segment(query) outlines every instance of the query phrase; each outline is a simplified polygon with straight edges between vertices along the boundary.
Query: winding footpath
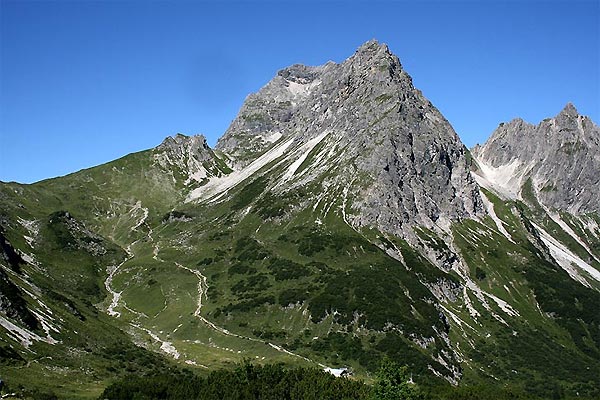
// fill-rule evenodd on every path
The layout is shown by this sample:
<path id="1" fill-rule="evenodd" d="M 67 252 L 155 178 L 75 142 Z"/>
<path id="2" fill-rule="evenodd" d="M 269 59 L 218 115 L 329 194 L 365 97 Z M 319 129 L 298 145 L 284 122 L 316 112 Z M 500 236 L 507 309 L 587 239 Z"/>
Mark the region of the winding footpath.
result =
<path id="1" fill-rule="evenodd" d="M 194 316 L 214 330 L 224 335 L 254 342 L 264 344 L 282 353 L 299 358 L 310 363 L 318 365 L 323 368 L 327 368 L 328 367 L 301 355 L 292 352 L 280 346 L 270 342 L 258 339 L 237 334 L 216 325 L 201 315 L 202 303 L 202 299 L 207 296 L 207 292 L 209 287 L 207 283 L 207 279 L 201 272 L 182 265 L 176 262 L 175 265 L 180 268 L 188 271 L 196 276 L 199 280 L 198 287 L 198 300 L 197 307 L 194 313 Z"/>
<path id="2" fill-rule="evenodd" d="M 261 344 L 266 345 L 281 353 L 291 356 L 299 358 L 307 362 L 318 365 L 323 369 L 328 367 L 301 355 L 292 352 L 276 344 L 262 340 L 237 334 L 215 324 L 202 316 L 201 312 L 203 304 L 203 299 L 207 299 L 207 294 L 209 286 L 206 277 L 200 271 L 189 268 L 175 261 L 176 266 L 189 272 L 196 276 L 198 283 L 197 291 L 198 295 L 197 306 L 193 315 L 213 330 L 224 335 Z M 122 291 L 117 292 L 113 287 L 113 279 L 125 263 L 132 259 L 135 255 L 132 248 L 139 240 L 139 239 L 130 244 L 124 249 L 127 254 L 126 260 L 117 265 L 109 266 L 106 270 L 108 275 L 104 283 L 107 290 L 112 297 L 110 305 L 107 308 L 107 313 L 111 316 L 119 318 L 122 314 L 115 310 L 119 305 L 121 300 Z M 152 255 L 154 260 L 161 262 L 167 262 L 158 257 L 160 250 L 159 244 L 152 236 L 153 230 L 147 222 L 149 213 L 147 208 L 142 207 L 139 201 L 131 211 L 143 210 L 143 215 L 130 230 L 133 232 L 143 225 L 147 227 L 147 235 L 148 239 L 153 245 L 153 250 Z M 164 341 L 155 333 L 149 329 L 141 326 L 138 324 L 130 323 L 131 326 L 146 333 L 154 340 L 161 343 L 161 350 L 176 359 L 180 359 L 180 354 L 171 342 Z M 207 368 L 206 366 L 187 360 L 186 363 Z M 126 307 L 127 310 L 136 314 L 140 314 L 139 313 Z"/>

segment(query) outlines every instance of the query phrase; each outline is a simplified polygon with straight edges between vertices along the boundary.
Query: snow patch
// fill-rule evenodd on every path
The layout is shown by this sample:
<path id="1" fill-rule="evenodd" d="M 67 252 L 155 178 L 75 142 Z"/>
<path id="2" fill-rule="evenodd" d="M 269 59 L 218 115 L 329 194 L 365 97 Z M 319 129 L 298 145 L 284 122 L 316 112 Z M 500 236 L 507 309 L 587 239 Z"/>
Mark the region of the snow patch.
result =
<path id="1" fill-rule="evenodd" d="M 348 368 L 334 368 L 326 367 L 328 368 L 324 368 L 324 371 L 333 375 L 336 377 L 341 377 L 346 375 L 350 373 L 349 372 Z"/>

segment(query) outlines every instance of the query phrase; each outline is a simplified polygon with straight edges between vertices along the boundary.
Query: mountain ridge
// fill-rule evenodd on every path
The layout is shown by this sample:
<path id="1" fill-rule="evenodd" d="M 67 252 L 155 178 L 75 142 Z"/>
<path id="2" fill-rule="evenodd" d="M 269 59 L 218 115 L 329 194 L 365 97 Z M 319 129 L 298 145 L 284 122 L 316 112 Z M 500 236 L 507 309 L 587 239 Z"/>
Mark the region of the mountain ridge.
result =
<path id="1" fill-rule="evenodd" d="M 387 357 L 408 366 L 419 384 L 445 391 L 452 385 L 505 385 L 543 398 L 600 394 L 600 382 L 593 372 L 600 368 L 600 320 L 595 312 L 600 304 L 600 217 L 597 212 L 574 214 L 551 206 L 536 187 L 535 179 L 525 179 L 506 196 L 506 187 L 481 172 L 487 164 L 504 165 L 514 154 L 485 157 L 494 146 L 469 152 L 443 115 L 412 85 L 412 79 L 386 46 L 370 40 L 345 62 L 317 67 L 293 66 L 282 70 L 256 94 L 250 95 L 221 142 L 212 150 L 203 136 L 174 135 L 154 148 L 66 176 L 29 185 L 0 183 L 0 222 L 6 245 L 22 257 L 18 272 L 1 256 L 0 284 L 18 288 L 9 305 L 0 297 L 0 350 L 17 354 L 3 371 L 8 382 L 65 389 L 65 397 L 86 397 L 74 387 L 99 387 L 129 370 L 145 372 L 144 359 L 161 367 L 178 364 L 200 372 L 247 358 L 299 365 L 351 367 L 359 377 L 371 379 L 380 359 Z M 513 123 L 497 132 L 496 137 L 526 131 L 564 136 L 590 125 L 567 108 L 557 123 L 569 130 L 553 129 L 549 119 L 540 131 L 529 125 Z M 28 327 L 13 314 L 17 307 L 23 320 L 28 309 L 39 325 Z M 577 152 L 563 152 L 565 166 L 578 161 Z M 21 360 L 32 361 L 27 368 L 34 379 L 24 380 Z M 91 365 L 97 379 L 82 366 Z M 111 333 L 109 337 L 95 335 L 94 331 Z M 131 354 L 131 363 L 118 354 Z"/>
<path id="2" fill-rule="evenodd" d="M 487 171 L 488 176 L 498 175 L 500 187 L 510 184 L 518 191 L 527 179 L 531 179 L 537 195 L 543 204 L 575 213 L 596 212 L 600 209 L 600 182 L 595 174 L 600 168 L 600 128 L 587 117 L 579 115 L 572 103 L 568 103 L 554 118 L 545 119 L 536 125 L 527 123 L 521 119 L 515 119 L 498 127 L 484 145 L 475 147 L 472 152 L 476 159 Z M 572 155 L 578 155 L 578 163 L 568 162 Z M 520 194 L 504 190 L 515 199 Z M 587 188 L 584 194 L 576 185 L 578 184 Z M 514 170 L 518 164 L 521 171 L 521 176 Z"/>

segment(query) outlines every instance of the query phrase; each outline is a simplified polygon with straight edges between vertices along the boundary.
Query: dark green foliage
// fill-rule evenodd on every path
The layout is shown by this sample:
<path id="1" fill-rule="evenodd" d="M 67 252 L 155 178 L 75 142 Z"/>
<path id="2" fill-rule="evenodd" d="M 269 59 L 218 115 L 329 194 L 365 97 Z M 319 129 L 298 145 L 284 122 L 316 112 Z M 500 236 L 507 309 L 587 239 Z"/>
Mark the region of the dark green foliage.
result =
<path id="1" fill-rule="evenodd" d="M 26 364 L 26 361 L 13 349 L 6 344 L 0 344 L 0 365 L 22 365 Z"/>
<path id="2" fill-rule="evenodd" d="M 408 275 L 402 265 L 394 260 L 389 259 L 384 263 L 365 267 L 357 266 L 346 272 L 330 273 L 326 279 L 326 285 L 323 291 L 308 302 L 313 321 L 317 322 L 335 311 L 335 321 L 342 324 L 350 324 L 358 314 L 358 324 L 374 330 L 382 330 L 389 325 L 402 328 L 406 333 L 417 333 L 423 335 L 434 335 L 432 325 L 444 329 L 439 317 L 439 313 L 432 305 L 425 302 L 415 302 L 414 306 L 418 313 L 414 315 L 411 306 L 413 302 L 406 295 L 403 289 L 410 287 L 409 292 L 415 300 L 430 297 L 428 290 L 413 276 Z"/>
<path id="3" fill-rule="evenodd" d="M 310 231 L 306 231 L 302 237 L 298 241 L 298 253 L 305 256 L 309 257 L 326 249 L 325 248 L 333 245 L 333 241 L 330 235 L 323 231 L 319 229 L 311 229 Z"/>
<path id="4" fill-rule="evenodd" d="M 541 330 L 533 329 L 526 326 L 513 326 L 518 331 L 518 335 L 514 336 L 509 332 L 498 332 L 495 342 L 477 341 L 475 347 L 478 351 L 472 351 L 470 355 L 475 362 L 488 366 L 495 377 L 503 382 L 517 377 L 522 380 L 522 388 L 524 392 L 543 398 L 564 398 L 567 391 L 572 395 L 578 393 L 583 397 L 598 398 L 598 376 L 595 368 L 589 368 L 594 363 L 589 359 L 583 363 L 579 355 L 571 348 L 566 348 L 556 341 L 558 339 Z M 574 381 L 575 377 L 582 382 L 575 384 L 565 384 L 568 379 Z"/>
<path id="5" fill-rule="evenodd" d="M 499 387 L 492 384 L 486 385 L 477 385 L 473 386 L 467 385 L 460 385 L 457 387 L 447 388 L 449 387 L 442 388 L 432 391 L 426 398 L 441 400 L 527 400 L 542 400 L 542 398 L 529 394 L 518 388 L 504 387 Z"/>
<path id="6" fill-rule="evenodd" d="M 425 354 L 418 350 L 406 339 L 397 333 L 391 332 L 386 334 L 384 338 L 377 343 L 375 349 L 383 353 L 392 361 L 406 365 L 415 373 L 415 380 L 422 376 L 425 377 L 429 375 L 429 364 L 435 369 L 440 372 L 448 373 L 444 366 L 431 359 Z"/>
<path id="7" fill-rule="evenodd" d="M 38 252 L 38 261 L 46 265 L 46 270 L 53 278 L 63 282 L 65 291 L 74 297 L 88 300 L 92 299 L 96 302 L 101 301 L 104 296 L 103 276 L 107 265 L 115 265 L 122 261 L 126 255 L 124 251 L 114 243 L 100 236 L 89 229 L 69 212 L 65 211 L 58 211 L 50 214 L 40 228 L 40 236 L 44 238 L 37 247 Z"/>
<path id="8" fill-rule="evenodd" d="M 143 376 L 132 376 L 114 383 L 105 389 L 100 398 L 125 400 L 142 399 L 195 399 L 214 400 L 231 399 L 244 400 L 249 399 L 306 400 L 368 399 L 370 388 L 360 381 L 342 378 L 336 378 L 326 372 L 312 368 L 285 369 L 281 364 L 260 366 L 245 363 L 239 365 L 232 371 L 226 370 L 214 371 L 204 378 L 199 377 L 187 371 Z"/>
<path id="9" fill-rule="evenodd" d="M 13 247 L 8 241 L 2 232 L 3 230 L 1 225 L 0 227 L 0 257 L 4 259 L 12 270 L 18 273 L 22 272 L 21 271 L 20 266 L 26 263 L 21 256 L 21 255 L 17 253 Z"/>
<path id="10" fill-rule="evenodd" d="M 285 339 L 287 336 L 287 332 L 284 330 L 253 330 L 252 332 L 254 336 L 267 340 L 278 339 Z"/>
<path id="11" fill-rule="evenodd" d="M 234 249 L 236 255 L 236 259 L 243 262 L 250 262 L 255 261 L 262 260 L 270 256 L 271 252 L 266 249 L 258 242 L 254 239 L 249 237 L 243 237 L 236 242 Z"/>
<path id="12" fill-rule="evenodd" d="M 278 240 L 291 241 L 298 244 L 298 253 L 307 257 L 311 257 L 327 249 L 336 255 L 345 255 L 349 252 L 354 252 L 358 250 L 367 254 L 377 253 L 379 249 L 371 243 L 361 237 L 337 232 L 331 232 L 318 228 L 295 227 L 288 236 L 284 235 Z"/>
<path id="13" fill-rule="evenodd" d="M 440 280 L 444 280 L 456 284 L 460 283 L 457 278 L 450 274 L 445 273 L 433 265 L 421 255 L 413 249 L 404 241 L 399 241 L 397 244 L 400 249 L 405 262 L 409 268 L 413 271 L 422 279 L 428 282 L 436 282 Z M 439 250 L 441 251 L 440 256 L 443 262 L 451 264 L 457 256 L 453 255 L 442 241 L 443 246 Z M 439 244 L 441 242 L 435 242 Z"/>
<path id="14" fill-rule="evenodd" d="M 232 293 L 239 294 L 244 294 L 250 292 L 259 292 L 263 291 L 271 286 L 266 275 L 262 274 L 253 275 L 245 279 L 240 281 L 233 285 L 231 289 Z"/>
<path id="15" fill-rule="evenodd" d="M 10 318 L 14 318 L 20 320 L 28 327 L 33 330 L 41 328 L 41 327 L 38 321 L 28 308 L 22 292 L 9 278 L 7 274 L 0 268 L 0 303 L 3 307 L 3 312 Z"/>
<path id="16" fill-rule="evenodd" d="M 228 272 L 229 275 L 242 275 L 253 274 L 257 273 L 257 269 L 253 267 L 251 267 L 243 263 L 239 262 L 229 267 Z"/>
<path id="17" fill-rule="evenodd" d="M 86 303 L 83 307 L 77 304 L 75 300 L 55 291 L 48 291 L 47 293 L 48 297 L 56 301 L 63 306 L 66 311 L 77 318 L 81 321 L 86 321 L 84 313 L 79 309 L 85 307 L 92 312 L 94 316 L 97 316 L 97 308 L 90 303 Z"/>
<path id="18" fill-rule="evenodd" d="M 311 348 L 320 354 L 329 354 L 336 355 L 329 359 L 332 363 L 338 363 L 343 362 L 347 363 L 352 360 L 356 360 L 369 371 L 376 371 L 379 361 L 382 357 L 382 353 L 368 348 L 364 346 L 360 338 L 355 335 L 336 332 L 329 334 L 325 337 L 312 341 Z"/>
<path id="19" fill-rule="evenodd" d="M 213 263 L 214 261 L 214 259 L 212 258 L 205 258 L 201 260 L 197 263 L 198 266 L 205 265 L 209 265 Z"/>
<path id="20" fill-rule="evenodd" d="M 274 218 L 278 217 L 283 216 L 292 203 L 286 201 L 280 197 L 273 196 L 270 192 L 266 192 L 256 204 L 256 209 L 259 215 L 264 219 Z"/>
<path id="21" fill-rule="evenodd" d="M 303 265 L 290 260 L 279 258 L 273 258 L 270 262 L 267 267 L 268 269 L 273 275 L 277 281 L 290 280 L 297 279 L 308 275 L 310 271 L 307 267 Z"/>
<path id="22" fill-rule="evenodd" d="M 489 281 L 491 276 L 496 273 L 509 274 L 516 273 L 523 277 L 540 307 L 544 324 L 553 324 L 551 330 L 534 323 L 535 318 L 530 319 L 528 326 L 512 321 L 511 330 L 503 329 L 496 332 L 493 340 L 481 340 L 476 343 L 475 350 L 469 352 L 474 362 L 488 367 L 490 374 L 501 381 L 512 382 L 527 393 L 544 398 L 561 398 L 576 395 L 594 398 L 599 397 L 600 377 L 595 371 L 600 370 L 600 313 L 600 293 L 584 286 L 574 280 L 560 267 L 547 261 L 544 255 L 528 240 L 527 234 L 535 240 L 539 237 L 529 218 L 535 218 L 531 211 L 522 203 L 516 202 L 514 209 L 519 220 L 514 226 L 519 229 L 514 236 L 518 240 L 513 252 L 517 257 L 508 255 L 502 241 L 486 241 L 485 251 L 473 247 L 465 241 L 460 247 L 469 250 L 463 252 L 475 275 L 480 280 Z M 531 182 L 527 183 L 524 196 L 532 203 L 536 202 L 531 191 Z M 473 222 L 465 222 L 472 232 L 480 228 Z M 468 237 L 470 232 L 466 231 L 456 237 Z M 481 263 L 479 255 L 485 257 L 485 263 Z M 483 270 L 485 264 L 494 268 Z M 500 201 L 489 196 L 495 203 Z M 520 258 L 520 262 L 513 261 Z"/>
<path id="23" fill-rule="evenodd" d="M 478 266 L 476 266 L 475 271 L 475 276 L 477 279 L 477 280 L 481 281 L 485 279 L 487 275 L 485 271 Z"/>
<path id="24" fill-rule="evenodd" d="M 231 303 L 221 309 L 223 310 L 218 309 L 220 315 L 221 311 L 225 313 L 234 312 L 232 311 L 246 312 L 256 308 L 265 304 L 277 304 L 274 296 L 269 295 L 265 296 L 255 297 L 248 300 L 242 301 L 235 303 Z"/>
<path id="25" fill-rule="evenodd" d="M 388 359 L 384 358 L 381 364 L 373 390 L 373 400 L 424 400 L 425 398 L 421 392 L 417 385 L 409 382 L 410 377 L 406 366 L 402 367 Z"/>
<path id="26" fill-rule="evenodd" d="M 538 302 L 543 311 L 553 316 L 557 324 L 561 326 L 569 332 L 576 346 L 584 353 L 596 359 L 600 359 L 600 306 L 600 293 L 586 287 L 571 279 L 566 272 L 546 262 L 541 261 L 534 266 L 525 269 L 526 276 L 533 288 Z M 600 385 L 600 377 L 596 377 L 595 381 Z M 600 361 L 595 363 L 600 369 Z"/>
<path id="27" fill-rule="evenodd" d="M 190 215 L 188 213 L 176 210 L 173 210 L 166 214 L 162 217 L 162 221 L 163 223 L 167 222 L 178 221 L 189 221 L 193 219 L 194 218 Z"/>
<path id="28" fill-rule="evenodd" d="M 281 306 L 286 307 L 291 304 L 301 303 L 308 299 L 312 290 L 308 289 L 300 288 L 291 288 L 289 289 L 285 289 L 281 291 L 278 298 L 278 302 Z"/>
<path id="29" fill-rule="evenodd" d="M 259 195 L 263 193 L 267 185 L 267 180 L 263 177 L 259 177 L 250 183 L 246 185 L 243 189 L 236 194 L 232 201 L 231 208 L 234 210 L 238 210 L 246 207 L 252 203 Z"/>
<path id="30" fill-rule="evenodd" d="M 32 398 L 38 400 L 58 400 L 59 398 L 52 390 L 35 388 L 36 389 L 26 389 L 21 392 L 22 398 Z"/>

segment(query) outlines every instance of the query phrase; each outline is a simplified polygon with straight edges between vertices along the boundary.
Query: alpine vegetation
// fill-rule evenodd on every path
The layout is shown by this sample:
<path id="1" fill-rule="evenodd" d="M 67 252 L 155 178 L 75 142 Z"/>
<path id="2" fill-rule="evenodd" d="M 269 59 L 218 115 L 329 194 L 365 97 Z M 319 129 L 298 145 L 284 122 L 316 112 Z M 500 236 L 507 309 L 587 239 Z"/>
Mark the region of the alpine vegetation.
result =
<path id="1" fill-rule="evenodd" d="M 371 40 L 343 62 L 317 66 L 294 65 L 279 71 L 269 83 L 246 99 L 237 117 L 212 150 L 203 136 L 175 135 L 156 147 L 99 166 L 33 184 L 0 183 L 0 374 L 9 392 L 21 397 L 104 398 L 356 398 L 455 399 L 478 398 L 600 398 L 600 128 L 569 104 L 557 115 L 534 126 L 519 119 L 501 124 L 486 143 L 467 150 L 448 121 L 416 87 L 398 59 L 385 45 Z"/>

